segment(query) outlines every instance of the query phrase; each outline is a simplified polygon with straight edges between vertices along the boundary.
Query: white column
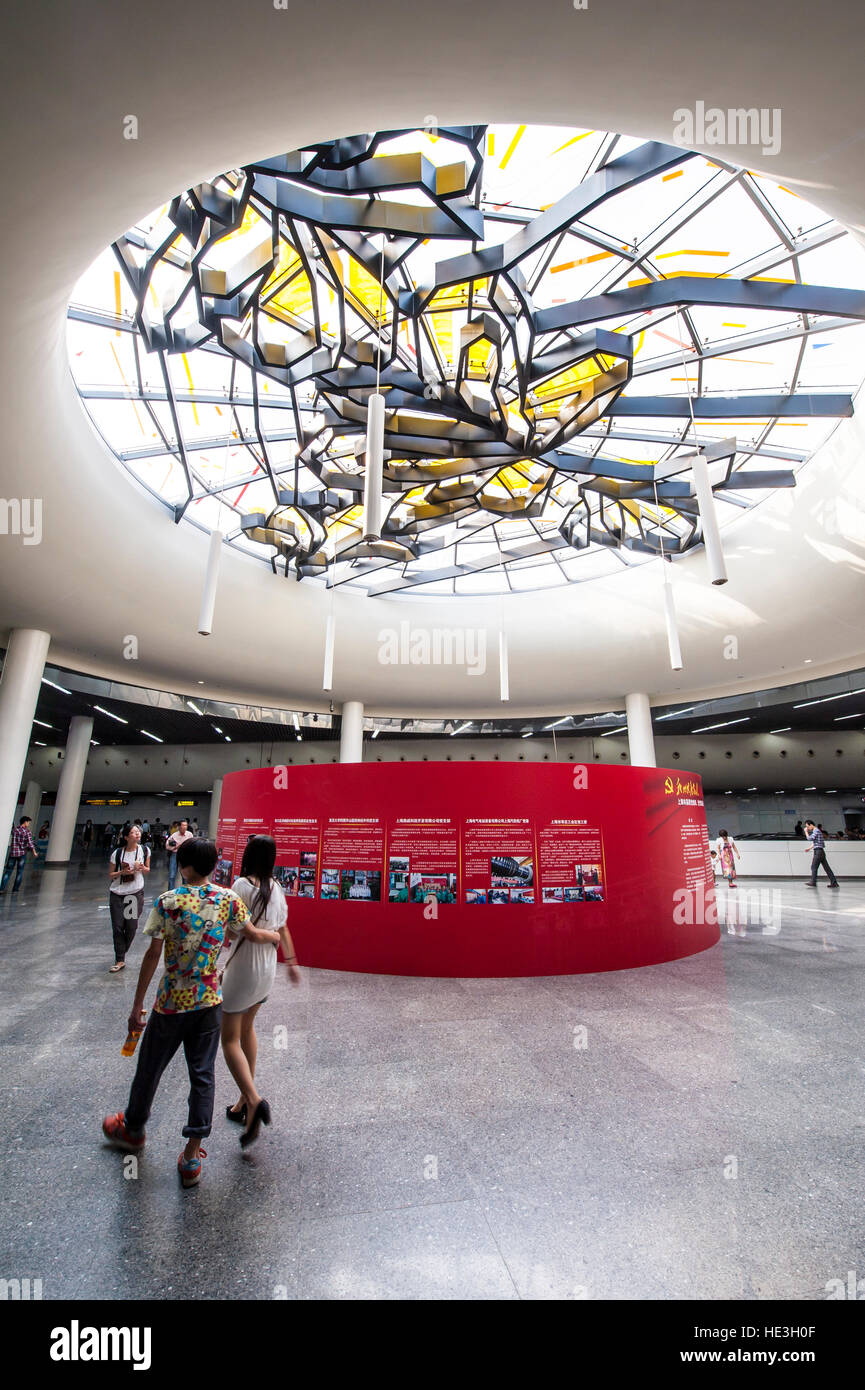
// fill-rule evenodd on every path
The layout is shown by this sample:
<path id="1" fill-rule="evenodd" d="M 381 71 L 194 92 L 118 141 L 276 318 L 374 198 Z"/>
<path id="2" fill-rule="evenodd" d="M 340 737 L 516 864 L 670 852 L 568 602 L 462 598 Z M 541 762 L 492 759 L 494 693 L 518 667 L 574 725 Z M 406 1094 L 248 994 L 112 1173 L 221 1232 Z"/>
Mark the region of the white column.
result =
<path id="1" fill-rule="evenodd" d="M 342 706 L 342 718 L 340 744 L 340 763 L 363 762 L 363 719 L 364 707 L 361 701 L 346 701 Z"/>
<path id="2" fill-rule="evenodd" d="M 651 708 L 648 696 L 643 693 L 631 693 L 626 696 L 625 702 L 630 760 L 631 766 L 656 767 L 656 760 L 651 715 Z"/>
<path id="3" fill-rule="evenodd" d="M 20 786 L 26 762 L 32 726 L 39 695 L 41 681 L 50 641 L 50 635 L 38 630 L 18 629 L 12 631 L 8 642 L 0 686 L 0 850 L 4 855 L 14 821 Z"/>
<path id="4" fill-rule="evenodd" d="M 220 808 L 223 782 L 222 778 L 217 778 L 214 782 L 212 787 L 208 831 L 208 836 L 211 840 L 215 840 L 217 836 L 218 821 Z"/>
<path id="5" fill-rule="evenodd" d="M 58 864 L 64 865 L 69 863 L 82 792 L 93 726 L 93 718 L 74 715 L 70 722 L 57 797 L 46 856 L 46 865 Z"/>
<path id="6" fill-rule="evenodd" d="M 42 787 L 35 781 L 31 780 L 27 783 L 22 814 L 30 817 L 32 822 L 31 832 L 35 841 L 38 826 L 37 822 L 42 798 Z"/>

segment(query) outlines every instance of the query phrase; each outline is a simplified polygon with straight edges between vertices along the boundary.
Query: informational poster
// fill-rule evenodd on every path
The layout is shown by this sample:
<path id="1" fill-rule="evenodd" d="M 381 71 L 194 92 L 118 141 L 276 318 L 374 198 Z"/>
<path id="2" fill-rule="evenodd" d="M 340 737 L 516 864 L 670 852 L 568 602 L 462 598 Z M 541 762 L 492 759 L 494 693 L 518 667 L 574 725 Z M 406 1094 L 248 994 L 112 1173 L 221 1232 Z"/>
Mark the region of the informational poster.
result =
<path id="1" fill-rule="evenodd" d="M 317 816 L 283 816 L 274 818 L 272 832 L 276 845 L 276 866 L 275 875 L 281 884 L 287 897 L 315 898 L 316 894 L 320 839 L 320 822 Z"/>
<path id="2" fill-rule="evenodd" d="M 536 869 L 532 823 L 529 817 L 467 817 L 464 827 L 464 886 L 465 902 L 469 905 L 527 905 L 535 903 Z"/>
<path id="3" fill-rule="evenodd" d="M 565 903 L 598 903 L 604 901 L 605 879 L 602 832 L 599 827 L 590 825 L 584 819 L 560 817 L 541 824 L 538 829 L 539 871 L 542 904 Z"/>
<path id="4" fill-rule="evenodd" d="M 329 816 L 324 823 L 322 841 L 321 885 L 320 894 L 322 900 L 361 903 L 380 903 L 382 898 L 385 834 L 385 818 L 373 816 Z"/>
<path id="5" fill-rule="evenodd" d="M 326 968 L 415 975 L 496 976 L 567 973 L 626 968 L 680 958 L 712 945 L 718 938 L 701 782 L 695 774 L 652 768 L 504 763 L 363 763 L 292 768 L 277 787 L 270 768 L 226 775 L 223 787 L 220 875 L 235 872 L 249 833 L 272 833 L 277 845 L 276 872 L 290 901 L 290 928 L 301 962 Z"/>
<path id="6" fill-rule="evenodd" d="M 216 867 L 212 876 L 212 881 L 221 886 L 230 886 L 236 874 L 234 869 L 238 831 L 238 817 L 220 815 L 217 825 L 216 845 L 218 857 Z"/>
<path id="7" fill-rule="evenodd" d="M 391 823 L 388 845 L 388 901 L 392 903 L 428 903 L 434 900 L 441 905 L 457 903 L 458 880 L 459 826 L 454 817 L 417 816 L 396 817 Z"/>

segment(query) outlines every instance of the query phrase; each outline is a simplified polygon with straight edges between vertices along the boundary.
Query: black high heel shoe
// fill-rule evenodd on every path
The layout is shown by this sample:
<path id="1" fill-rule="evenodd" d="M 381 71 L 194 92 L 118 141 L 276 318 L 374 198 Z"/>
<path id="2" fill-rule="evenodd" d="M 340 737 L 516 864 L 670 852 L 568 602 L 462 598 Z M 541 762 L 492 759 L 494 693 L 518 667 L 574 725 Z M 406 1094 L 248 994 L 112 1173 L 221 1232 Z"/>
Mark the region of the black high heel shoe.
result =
<path id="1" fill-rule="evenodd" d="M 244 1102 L 240 1110 L 234 1110 L 232 1106 L 226 1107 L 226 1116 L 231 1121 L 242 1125 L 246 1124 L 247 1107 Z"/>
<path id="2" fill-rule="evenodd" d="M 252 1116 L 249 1126 L 240 1137 L 240 1146 L 245 1149 L 257 1140 L 262 1123 L 269 1126 L 271 1122 L 271 1114 L 269 1103 L 263 1098 L 258 1104 Z"/>

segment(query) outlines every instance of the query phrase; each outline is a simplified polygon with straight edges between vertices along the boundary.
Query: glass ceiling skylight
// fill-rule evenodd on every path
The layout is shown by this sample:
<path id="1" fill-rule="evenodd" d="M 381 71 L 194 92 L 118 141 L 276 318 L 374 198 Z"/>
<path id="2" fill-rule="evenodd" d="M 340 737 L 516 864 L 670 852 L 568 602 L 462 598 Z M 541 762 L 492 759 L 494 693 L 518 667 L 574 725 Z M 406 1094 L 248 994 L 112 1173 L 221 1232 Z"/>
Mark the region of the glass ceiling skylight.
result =
<path id="1" fill-rule="evenodd" d="M 545 588 L 608 574 L 661 554 L 674 558 L 701 542 L 690 462 L 698 448 L 707 459 L 721 526 L 777 488 L 795 485 L 795 473 L 846 414 L 862 377 L 865 253 L 847 232 L 793 192 L 759 175 L 673 147 L 596 131 L 498 125 L 379 133 L 330 142 L 238 169 L 177 195 L 104 252 L 76 285 L 67 320 L 70 362 L 86 411 L 116 457 L 167 507 L 169 520 L 223 531 L 229 543 L 300 579 L 360 586 L 371 594 L 478 594 Z M 382 541 L 363 542 L 362 525 L 366 404 L 378 381 L 386 403 Z"/>

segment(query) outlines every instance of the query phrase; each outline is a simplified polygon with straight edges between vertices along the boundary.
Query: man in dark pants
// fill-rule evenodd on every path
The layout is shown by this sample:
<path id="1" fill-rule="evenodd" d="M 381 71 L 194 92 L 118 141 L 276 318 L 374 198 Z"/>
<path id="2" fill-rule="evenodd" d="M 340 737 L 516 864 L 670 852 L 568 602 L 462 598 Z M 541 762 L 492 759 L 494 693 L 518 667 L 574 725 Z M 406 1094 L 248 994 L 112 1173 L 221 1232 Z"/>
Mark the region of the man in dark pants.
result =
<path id="1" fill-rule="evenodd" d="M 33 854 L 34 859 L 39 858 L 30 830 L 31 818 L 25 815 L 20 818 L 18 826 L 13 829 L 8 855 L 0 886 L 0 892 L 4 892 L 14 870 L 15 878 L 12 890 L 13 895 L 19 891 L 28 848 Z"/>
<path id="2" fill-rule="evenodd" d="M 818 867 L 822 864 L 830 880 L 829 887 L 836 890 L 839 885 L 825 854 L 823 830 L 810 819 L 805 821 L 804 827 L 806 836 L 811 842 L 812 861 L 811 876 L 808 886 L 816 887 Z"/>
<path id="3" fill-rule="evenodd" d="M 126 1110 L 104 1118 L 103 1133 L 114 1146 L 129 1152 L 139 1152 L 145 1145 L 145 1127 L 162 1074 L 182 1043 L 190 1081 L 187 1123 L 182 1132 L 187 1142 L 178 1160 L 178 1170 L 183 1187 L 195 1186 L 201 1177 L 202 1139 L 210 1135 L 215 1087 L 214 1068 L 220 1035 L 222 996 L 217 967 L 218 958 L 227 937 L 237 936 L 249 917 L 245 904 L 229 889 L 214 885 L 208 881 L 217 861 L 217 850 L 212 841 L 189 839 L 178 848 L 178 862 L 184 886 L 162 894 L 155 903 L 143 933 L 153 938 L 143 959 L 128 1027 L 130 1034 L 144 1031 L 138 1063 Z M 165 972 L 159 984 L 151 1018 L 147 1022 L 143 1002 L 165 945 Z"/>

